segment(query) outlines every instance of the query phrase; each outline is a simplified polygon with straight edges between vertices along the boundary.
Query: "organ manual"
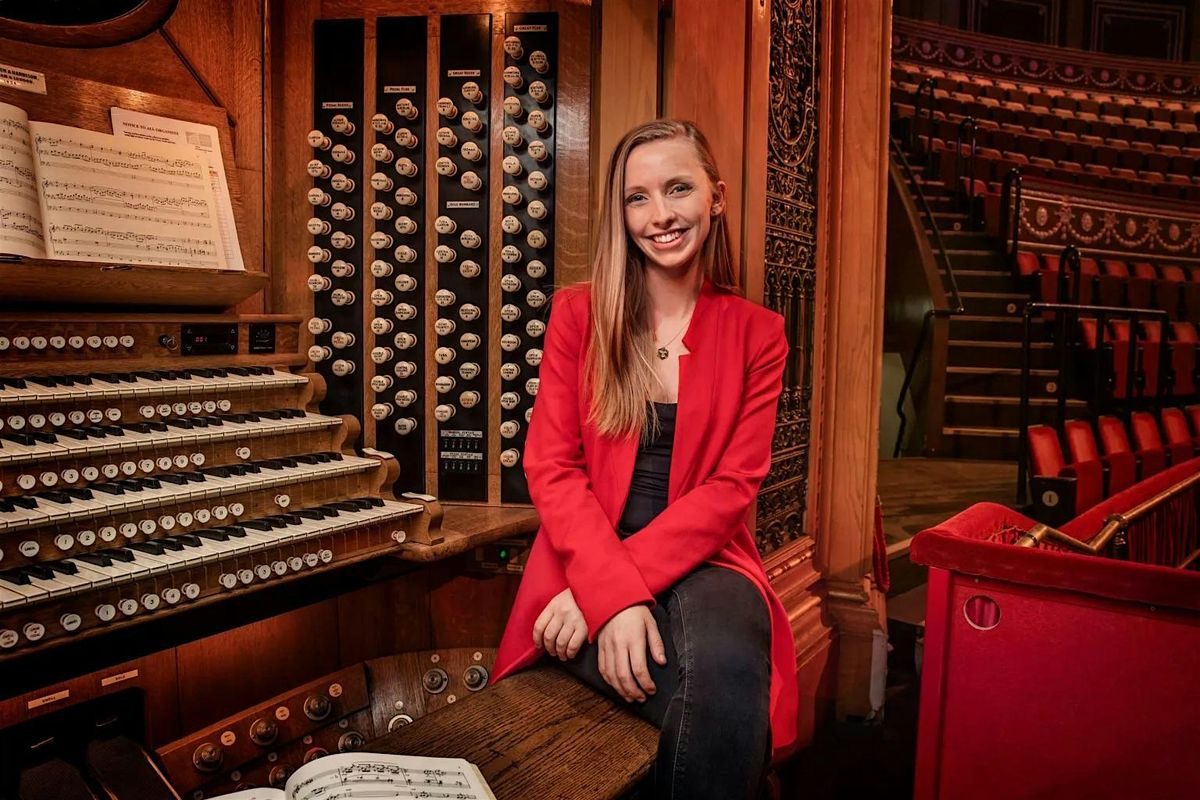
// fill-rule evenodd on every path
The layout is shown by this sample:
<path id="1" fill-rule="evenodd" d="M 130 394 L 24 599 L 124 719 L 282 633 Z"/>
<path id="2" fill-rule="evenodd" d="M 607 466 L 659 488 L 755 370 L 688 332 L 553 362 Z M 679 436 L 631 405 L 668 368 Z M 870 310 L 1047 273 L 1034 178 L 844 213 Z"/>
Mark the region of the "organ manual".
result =
<path id="1" fill-rule="evenodd" d="M 218 208 L 204 158 L 185 146 L 128 138 L 67 126 L 29 120 L 24 109 L 0 102 L 0 254 L 43 259 L 219 269 L 228 268 L 218 217 Z"/>
<path id="2" fill-rule="evenodd" d="M 283 789 L 256 788 L 219 796 L 211 800 L 352 800 L 356 798 L 371 798 L 378 800 L 409 798 L 428 798 L 432 800 L 496 800 L 477 767 L 468 761 L 461 759 L 359 753 L 328 755 L 305 764 L 289 776 Z"/>

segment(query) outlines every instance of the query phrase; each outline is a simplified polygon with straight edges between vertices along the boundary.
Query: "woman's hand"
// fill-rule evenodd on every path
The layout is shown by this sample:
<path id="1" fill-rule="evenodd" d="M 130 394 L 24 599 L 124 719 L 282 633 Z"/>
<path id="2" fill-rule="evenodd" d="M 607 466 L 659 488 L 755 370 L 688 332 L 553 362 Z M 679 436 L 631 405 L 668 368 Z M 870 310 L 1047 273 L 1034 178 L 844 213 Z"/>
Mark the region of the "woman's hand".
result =
<path id="1" fill-rule="evenodd" d="M 636 605 L 619 612 L 601 629 L 597 640 L 599 647 L 598 661 L 600 674 L 627 702 L 645 702 L 645 693 L 653 694 L 656 690 L 647 668 L 646 655 L 647 642 L 656 662 L 660 665 L 666 665 L 665 649 L 657 625 L 649 608 L 643 605 Z"/>
<path id="2" fill-rule="evenodd" d="M 574 658 L 581 646 L 587 639 L 587 626 L 583 616 L 574 600 L 570 588 L 563 590 L 549 602 L 536 621 L 533 630 L 533 640 L 536 645 L 545 649 L 547 653 L 564 661 Z"/>

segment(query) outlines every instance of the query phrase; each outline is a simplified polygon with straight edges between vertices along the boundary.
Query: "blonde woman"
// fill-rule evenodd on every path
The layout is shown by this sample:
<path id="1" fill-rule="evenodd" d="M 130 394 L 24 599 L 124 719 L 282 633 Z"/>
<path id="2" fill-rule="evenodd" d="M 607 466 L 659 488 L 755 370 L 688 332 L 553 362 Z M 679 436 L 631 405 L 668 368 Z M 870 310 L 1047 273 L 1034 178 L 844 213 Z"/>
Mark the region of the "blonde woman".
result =
<path id="1" fill-rule="evenodd" d="M 788 346 L 781 316 L 740 296 L 725 217 L 726 191 L 704 136 L 688 121 L 658 120 L 635 128 L 620 140 L 610 162 L 591 283 L 562 288 L 553 298 L 537 395 L 524 453 L 524 470 L 541 523 L 497 657 L 496 681 L 549 653 L 570 672 L 661 727 L 654 777 L 657 798 L 747 798 L 758 792 L 769 756 L 780 757 L 795 743 L 797 706 L 794 647 L 786 612 L 769 585 L 746 517 L 770 463 L 772 437 Z"/>

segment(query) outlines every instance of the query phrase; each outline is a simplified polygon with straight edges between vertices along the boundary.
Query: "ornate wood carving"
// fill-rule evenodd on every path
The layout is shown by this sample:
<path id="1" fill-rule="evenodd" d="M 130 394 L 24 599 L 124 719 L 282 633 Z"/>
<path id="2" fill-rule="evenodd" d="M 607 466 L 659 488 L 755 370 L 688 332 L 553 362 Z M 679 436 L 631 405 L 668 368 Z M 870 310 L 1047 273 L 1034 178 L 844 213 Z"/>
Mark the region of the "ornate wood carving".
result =
<path id="1" fill-rule="evenodd" d="M 816 0 L 771 0 L 771 14 L 765 251 L 763 304 L 784 315 L 791 351 L 785 374 L 774 442 L 772 467 L 763 484 L 758 506 L 757 545 L 763 556 L 804 535 L 803 522 L 805 514 L 809 467 L 816 271 L 815 267 L 818 121 L 819 5 Z"/>

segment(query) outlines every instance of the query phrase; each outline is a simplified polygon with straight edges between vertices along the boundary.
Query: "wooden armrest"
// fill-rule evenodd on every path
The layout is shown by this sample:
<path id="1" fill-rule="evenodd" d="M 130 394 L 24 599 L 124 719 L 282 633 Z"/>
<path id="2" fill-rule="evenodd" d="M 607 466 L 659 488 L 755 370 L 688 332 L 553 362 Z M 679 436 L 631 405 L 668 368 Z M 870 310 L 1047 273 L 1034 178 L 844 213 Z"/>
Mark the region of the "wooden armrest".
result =
<path id="1" fill-rule="evenodd" d="M 659 730 L 551 665 L 523 671 L 372 742 L 362 748 L 367 752 L 463 758 L 477 764 L 498 800 L 548 800 L 555 797 L 576 800 L 608 800 L 622 796 L 647 775 L 656 756 Z"/>

